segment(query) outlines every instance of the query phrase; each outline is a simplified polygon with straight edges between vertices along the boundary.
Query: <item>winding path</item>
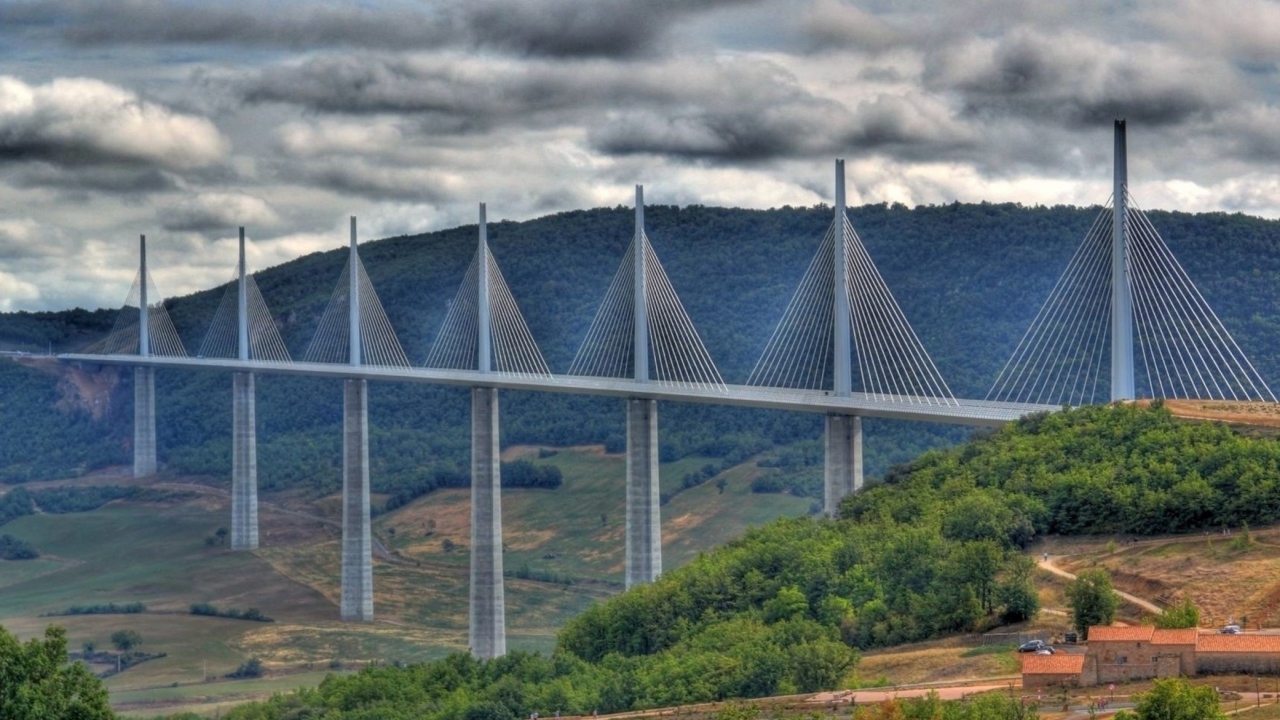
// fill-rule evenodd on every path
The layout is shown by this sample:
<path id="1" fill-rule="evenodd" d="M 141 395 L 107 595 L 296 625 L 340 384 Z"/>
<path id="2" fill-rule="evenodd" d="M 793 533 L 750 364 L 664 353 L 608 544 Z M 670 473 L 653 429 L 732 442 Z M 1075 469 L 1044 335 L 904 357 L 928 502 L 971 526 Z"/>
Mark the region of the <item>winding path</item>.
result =
<path id="1" fill-rule="evenodd" d="M 1163 613 L 1163 609 L 1154 603 L 1122 591 L 1116 590 L 1116 594 L 1126 601 L 1158 615 Z M 1078 576 L 1055 566 L 1052 560 L 1045 559 L 1037 560 L 1037 566 L 1042 569 L 1052 574 L 1071 580 L 1075 580 Z"/>

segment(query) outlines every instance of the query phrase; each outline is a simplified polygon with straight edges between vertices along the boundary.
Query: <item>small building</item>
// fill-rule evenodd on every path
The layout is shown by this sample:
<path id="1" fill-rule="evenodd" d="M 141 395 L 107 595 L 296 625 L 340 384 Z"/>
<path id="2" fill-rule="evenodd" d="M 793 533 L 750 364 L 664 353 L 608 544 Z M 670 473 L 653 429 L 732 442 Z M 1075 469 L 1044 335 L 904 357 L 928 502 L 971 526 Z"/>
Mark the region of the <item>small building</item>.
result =
<path id="1" fill-rule="evenodd" d="M 1085 656 L 1059 653 L 1050 655 L 1026 654 L 1021 657 L 1023 688 L 1041 688 L 1051 686 L 1076 686 L 1081 684 L 1082 671 L 1085 663 Z"/>
<path id="2" fill-rule="evenodd" d="M 1232 673 L 1280 674 L 1280 635 L 1238 634 L 1204 634 L 1199 636 L 1195 651 L 1195 663 L 1193 673 L 1227 674 Z"/>

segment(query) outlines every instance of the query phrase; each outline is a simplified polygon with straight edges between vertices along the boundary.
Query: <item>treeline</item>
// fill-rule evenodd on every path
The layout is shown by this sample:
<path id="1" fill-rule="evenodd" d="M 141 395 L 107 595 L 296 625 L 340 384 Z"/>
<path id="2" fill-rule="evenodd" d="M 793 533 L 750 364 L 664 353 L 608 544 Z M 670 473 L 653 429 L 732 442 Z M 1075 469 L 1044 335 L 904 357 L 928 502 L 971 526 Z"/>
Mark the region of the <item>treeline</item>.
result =
<path id="1" fill-rule="evenodd" d="M 13 561 L 39 558 L 39 551 L 30 543 L 8 534 L 0 535 L 0 559 Z"/>
<path id="2" fill-rule="evenodd" d="M 412 475 L 395 484 L 390 496 L 381 508 L 380 512 L 389 512 L 404 506 L 416 499 L 437 489 L 470 486 L 470 476 L 468 472 L 452 465 Z M 501 486 L 505 488 L 531 488 L 554 489 L 563 484 L 563 473 L 556 465 L 538 465 L 526 460 L 509 461 L 500 464 Z"/>
<path id="3" fill-rule="evenodd" d="M 0 497 L 0 525 L 22 516 L 34 514 L 37 510 L 51 514 L 61 514 L 92 511 L 114 500 L 124 499 L 142 502 L 157 502 L 180 501 L 195 497 L 195 493 L 134 486 L 75 486 L 31 490 L 21 487 L 17 487 Z"/>
<path id="4" fill-rule="evenodd" d="M 192 615 L 215 617 L 261 622 L 275 622 L 274 618 L 265 615 L 258 608 L 249 608 L 243 611 L 234 607 L 223 610 L 210 603 L 205 602 L 191 604 L 189 610 Z"/>
<path id="5" fill-rule="evenodd" d="M 62 611 L 44 613 L 40 616 L 64 616 L 106 614 L 139 614 L 146 611 L 146 605 L 140 602 L 119 604 L 113 603 L 86 605 L 74 605 Z"/>
<path id="6" fill-rule="evenodd" d="M 22 487 L 16 487 L 0 497 L 0 525 L 3 525 L 17 518 L 33 514 L 35 510 L 34 504 L 28 491 Z"/>
<path id="7" fill-rule="evenodd" d="M 1007 538 L 1023 544 L 1035 534 L 1133 533 L 1150 534 L 1280 523 L 1280 444 L 1271 439 L 1244 436 L 1221 424 L 1179 421 L 1157 402 L 1147 409 L 1132 405 L 1089 407 L 1028 417 L 957 449 L 926 453 L 914 462 L 890 470 L 882 485 L 847 499 L 842 511 L 858 520 L 889 518 L 898 523 L 915 523 L 944 507 L 965 538 Z"/>

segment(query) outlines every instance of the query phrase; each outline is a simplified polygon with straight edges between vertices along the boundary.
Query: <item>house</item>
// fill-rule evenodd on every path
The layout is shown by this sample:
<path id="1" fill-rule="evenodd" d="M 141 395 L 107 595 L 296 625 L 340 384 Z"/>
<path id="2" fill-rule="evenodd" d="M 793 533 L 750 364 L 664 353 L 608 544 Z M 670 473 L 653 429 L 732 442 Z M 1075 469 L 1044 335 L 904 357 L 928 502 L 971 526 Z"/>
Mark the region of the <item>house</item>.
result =
<path id="1" fill-rule="evenodd" d="M 1080 685 L 1085 656 L 1059 653 L 1051 655 L 1028 654 L 1021 656 L 1023 688 L 1039 688 L 1060 685 Z"/>

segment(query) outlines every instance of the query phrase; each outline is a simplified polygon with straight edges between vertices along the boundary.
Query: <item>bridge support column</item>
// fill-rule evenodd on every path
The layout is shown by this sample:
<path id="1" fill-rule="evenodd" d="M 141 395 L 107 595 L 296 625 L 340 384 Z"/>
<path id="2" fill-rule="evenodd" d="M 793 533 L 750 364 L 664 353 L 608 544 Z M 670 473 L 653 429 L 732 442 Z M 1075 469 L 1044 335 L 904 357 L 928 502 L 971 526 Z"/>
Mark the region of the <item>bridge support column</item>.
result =
<path id="1" fill-rule="evenodd" d="M 343 480 L 343 527 L 341 616 L 344 621 L 372 621 L 373 609 L 368 441 L 368 406 L 367 381 L 362 379 L 349 379 L 344 381 Z"/>
<path id="2" fill-rule="evenodd" d="M 660 527 L 659 451 L 656 400 L 631 398 L 627 402 L 626 570 L 625 587 L 655 581 L 660 574 L 662 567 L 662 549 Z"/>
<path id="3" fill-rule="evenodd" d="M 824 504 L 824 513 L 828 516 L 836 516 L 840 501 L 846 496 L 860 490 L 863 484 L 862 417 L 855 415 L 827 415 L 825 425 Z"/>
<path id="4" fill-rule="evenodd" d="M 155 402 L 155 369 L 148 367 L 136 367 L 134 375 L 135 402 L 134 415 L 134 477 L 144 477 L 157 474 Z"/>
<path id="5" fill-rule="evenodd" d="M 505 654 L 505 621 L 499 443 L 499 413 L 498 390 L 494 388 L 472 388 L 472 435 L 471 486 L 472 490 L 469 643 L 471 653 L 479 659 L 491 659 Z"/>
<path id="6" fill-rule="evenodd" d="M 255 376 L 251 373 L 233 373 L 233 446 L 231 546 L 233 550 L 251 550 L 258 548 L 258 510 L 256 478 Z"/>

